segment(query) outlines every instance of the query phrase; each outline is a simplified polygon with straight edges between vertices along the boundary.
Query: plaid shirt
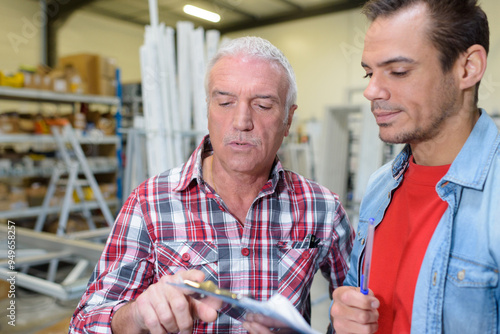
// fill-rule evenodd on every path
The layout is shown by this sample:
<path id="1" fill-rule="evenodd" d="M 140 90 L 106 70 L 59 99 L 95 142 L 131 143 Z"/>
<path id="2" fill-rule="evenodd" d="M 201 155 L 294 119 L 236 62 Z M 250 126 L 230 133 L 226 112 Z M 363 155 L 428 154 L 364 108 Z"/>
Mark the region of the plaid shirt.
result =
<path id="1" fill-rule="evenodd" d="M 268 300 L 275 292 L 287 297 L 306 319 L 310 320 L 310 299 L 309 292 L 315 273 L 319 268 L 330 283 L 330 292 L 343 283 L 348 267 L 348 256 L 352 248 L 353 231 L 338 196 L 318 184 L 290 171 L 284 170 L 277 158 L 268 180 L 250 207 L 243 225 L 228 211 L 224 202 L 202 178 L 202 158 L 212 151 L 208 135 L 184 165 L 148 179 L 134 190 L 120 211 L 101 257 L 90 280 L 89 285 L 74 314 L 70 327 L 70 333 L 111 333 L 110 323 L 114 312 L 128 301 L 136 298 L 150 285 L 158 281 L 162 275 L 173 275 L 180 270 L 199 269 L 220 287 L 261 300 Z M 241 315 L 237 310 L 223 307 L 214 323 L 195 322 L 192 333 L 246 333 L 241 324 Z M 309 234 L 315 236 L 315 242 L 303 242 Z"/>

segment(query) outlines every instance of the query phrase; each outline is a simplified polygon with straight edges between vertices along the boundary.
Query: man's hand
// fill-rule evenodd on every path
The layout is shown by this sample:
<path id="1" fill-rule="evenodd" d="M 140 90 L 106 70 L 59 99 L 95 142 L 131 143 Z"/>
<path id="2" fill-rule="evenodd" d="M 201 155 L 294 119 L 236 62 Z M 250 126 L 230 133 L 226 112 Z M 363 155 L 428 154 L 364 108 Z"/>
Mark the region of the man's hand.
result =
<path id="1" fill-rule="evenodd" d="M 359 288 L 347 286 L 343 286 L 334 290 L 332 297 L 334 302 L 331 311 L 332 322 L 337 334 L 348 333 L 375 333 L 378 328 L 378 309 L 380 303 L 371 290 L 368 295 L 362 294 Z"/>
<path id="2" fill-rule="evenodd" d="M 174 332 L 191 333 L 194 320 L 199 319 L 206 322 L 212 322 L 216 320 L 217 316 L 217 309 L 222 306 L 222 302 L 214 298 L 208 298 L 202 302 L 188 296 L 189 291 L 185 291 L 177 287 L 167 284 L 167 282 L 176 283 L 180 282 L 185 279 L 200 282 L 204 281 L 204 273 L 197 270 L 190 270 L 170 276 L 166 275 L 161 278 L 160 281 L 150 286 L 135 300 L 118 309 L 112 319 L 112 329 L 114 333 L 149 333 L 156 334 Z"/>

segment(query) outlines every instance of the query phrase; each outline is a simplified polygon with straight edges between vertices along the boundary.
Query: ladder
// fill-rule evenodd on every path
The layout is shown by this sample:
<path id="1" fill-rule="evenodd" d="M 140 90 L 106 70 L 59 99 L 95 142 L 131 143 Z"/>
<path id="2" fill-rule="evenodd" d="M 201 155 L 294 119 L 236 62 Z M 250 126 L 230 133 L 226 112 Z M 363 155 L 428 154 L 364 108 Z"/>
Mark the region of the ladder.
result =
<path id="1" fill-rule="evenodd" d="M 65 235 L 70 211 L 76 210 L 73 206 L 73 194 L 75 190 L 81 204 L 79 207 L 82 212 L 90 230 L 96 229 L 91 212 L 86 202 L 82 187 L 89 185 L 108 226 L 112 226 L 114 220 L 95 178 L 89 166 L 88 162 L 79 142 L 77 141 L 75 133 L 69 122 L 66 122 L 62 125 L 51 125 L 51 131 L 54 137 L 61 160 L 57 167 L 53 171 L 46 194 L 43 201 L 41 213 L 37 218 L 34 230 L 38 232 L 42 231 L 48 214 L 51 200 L 55 193 L 57 186 L 65 186 L 65 193 L 58 222 L 57 235 Z M 83 172 L 85 179 L 79 179 L 78 177 L 79 172 Z M 72 158 L 70 154 L 71 150 L 76 158 Z M 68 143 L 71 149 L 68 149 Z"/>

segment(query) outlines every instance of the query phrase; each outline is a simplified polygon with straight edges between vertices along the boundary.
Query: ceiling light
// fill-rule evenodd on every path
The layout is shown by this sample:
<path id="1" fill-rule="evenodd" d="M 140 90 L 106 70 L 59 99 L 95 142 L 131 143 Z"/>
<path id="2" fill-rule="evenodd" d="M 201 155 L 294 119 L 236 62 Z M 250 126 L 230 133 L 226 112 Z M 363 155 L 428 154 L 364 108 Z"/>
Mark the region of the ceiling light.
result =
<path id="1" fill-rule="evenodd" d="M 216 13 L 205 10 L 195 6 L 190 5 L 186 5 L 183 7 L 183 11 L 187 14 L 194 16 L 213 22 L 218 22 L 220 21 L 220 17 L 221 16 Z"/>

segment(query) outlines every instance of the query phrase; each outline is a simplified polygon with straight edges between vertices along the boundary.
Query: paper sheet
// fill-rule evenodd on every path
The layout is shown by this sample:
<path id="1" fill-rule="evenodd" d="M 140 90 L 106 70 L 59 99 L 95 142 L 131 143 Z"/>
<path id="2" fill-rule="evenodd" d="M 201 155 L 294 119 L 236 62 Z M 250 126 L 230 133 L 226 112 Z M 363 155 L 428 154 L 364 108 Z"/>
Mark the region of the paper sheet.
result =
<path id="1" fill-rule="evenodd" d="M 294 307 L 290 301 L 282 295 L 276 294 L 266 301 L 258 301 L 249 297 L 244 297 L 240 296 L 236 298 L 230 296 L 226 293 L 222 294 L 201 289 L 185 284 L 178 284 L 168 283 L 197 293 L 197 299 L 203 300 L 205 296 L 214 297 L 243 310 L 247 314 L 251 313 L 265 316 L 265 324 L 272 324 L 272 328 L 289 328 L 296 332 L 304 334 L 320 334 L 311 327 L 302 316 Z"/>

